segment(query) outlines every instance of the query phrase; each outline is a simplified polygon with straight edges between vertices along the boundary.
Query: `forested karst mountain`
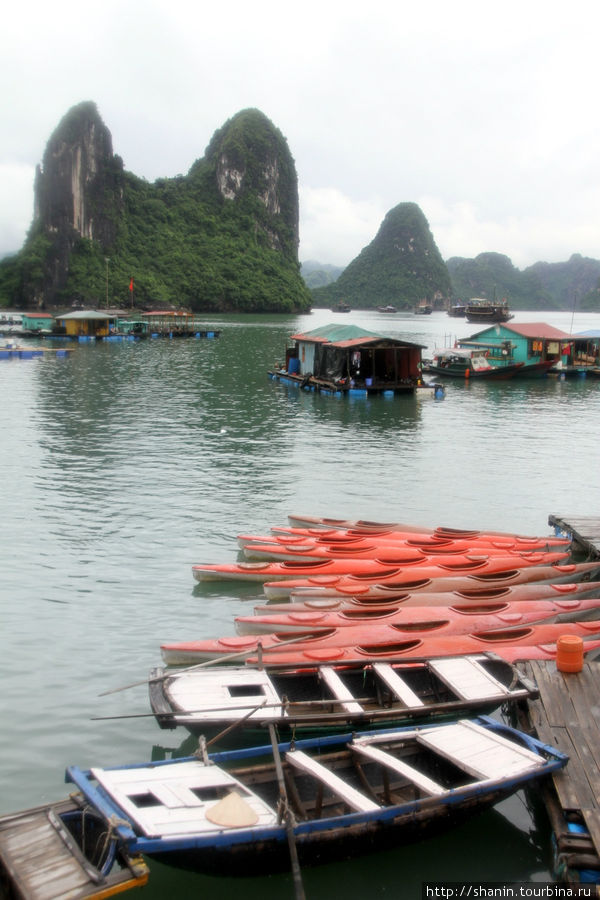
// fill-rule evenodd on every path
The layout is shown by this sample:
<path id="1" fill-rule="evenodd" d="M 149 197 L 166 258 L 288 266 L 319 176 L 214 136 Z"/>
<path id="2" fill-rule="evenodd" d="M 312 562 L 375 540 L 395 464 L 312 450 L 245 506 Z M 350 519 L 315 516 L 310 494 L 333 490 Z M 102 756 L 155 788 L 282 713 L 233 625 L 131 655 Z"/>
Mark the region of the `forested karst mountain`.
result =
<path id="1" fill-rule="evenodd" d="M 49 307 L 80 302 L 89 306 L 130 303 L 129 283 L 134 278 L 136 303 L 141 306 L 185 306 L 195 310 L 296 312 L 310 308 L 310 295 L 301 277 L 298 260 L 299 226 L 298 186 L 295 164 L 284 137 L 260 111 L 251 108 L 238 113 L 216 131 L 203 157 L 194 162 L 186 176 L 160 179 L 151 184 L 125 170 L 121 158 L 113 153 L 111 134 L 91 101 L 72 107 L 51 136 L 36 176 L 34 219 L 22 251 L 0 262 L 0 304 L 27 307 Z"/>
<path id="2" fill-rule="evenodd" d="M 541 310 L 582 308 L 592 311 L 600 311 L 600 262 L 574 254 L 569 261 L 562 263 L 549 263 L 539 262 L 521 271 L 514 266 L 508 257 L 498 253 L 483 253 L 472 259 L 455 257 L 448 260 L 447 264 L 452 282 L 454 297 L 466 300 L 474 296 L 492 299 L 494 291 L 498 299 L 506 297 L 513 309 Z"/>
<path id="3" fill-rule="evenodd" d="M 353 307 L 368 308 L 391 304 L 400 309 L 411 307 L 421 299 L 442 300 L 451 297 L 451 284 L 447 269 L 433 238 L 426 219 L 416 203 L 401 203 L 387 213 L 374 239 L 345 269 L 335 283 L 311 291 L 315 306 L 324 306 L 342 301 Z"/>

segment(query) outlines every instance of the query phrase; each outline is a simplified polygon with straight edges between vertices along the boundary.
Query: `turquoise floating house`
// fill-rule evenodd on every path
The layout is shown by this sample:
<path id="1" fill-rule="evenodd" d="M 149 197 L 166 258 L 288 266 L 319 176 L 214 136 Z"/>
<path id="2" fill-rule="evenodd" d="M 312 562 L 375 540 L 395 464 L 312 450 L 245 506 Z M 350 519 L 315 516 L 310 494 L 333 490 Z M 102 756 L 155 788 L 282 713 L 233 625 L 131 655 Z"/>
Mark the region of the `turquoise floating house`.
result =
<path id="1" fill-rule="evenodd" d="M 466 349 L 485 349 L 490 363 L 495 366 L 512 365 L 516 363 L 524 363 L 516 377 L 542 377 L 550 371 L 568 367 L 571 356 L 573 339 L 571 335 L 546 323 L 497 323 L 485 329 L 457 342 L 459 347 Z"/>
<path id="2" fill-rule="evenodd" d="M 271 379 L 296 385 L 307 390 L 339 395 L 352 394 L 383 394 L 412 393 L 420 381 L 421 345 L 370 332 L 353 325 L 330 324 L 308 332 L 291 335 L 285 355 L 285 362 L 277 364 L 268 374 Z"/>

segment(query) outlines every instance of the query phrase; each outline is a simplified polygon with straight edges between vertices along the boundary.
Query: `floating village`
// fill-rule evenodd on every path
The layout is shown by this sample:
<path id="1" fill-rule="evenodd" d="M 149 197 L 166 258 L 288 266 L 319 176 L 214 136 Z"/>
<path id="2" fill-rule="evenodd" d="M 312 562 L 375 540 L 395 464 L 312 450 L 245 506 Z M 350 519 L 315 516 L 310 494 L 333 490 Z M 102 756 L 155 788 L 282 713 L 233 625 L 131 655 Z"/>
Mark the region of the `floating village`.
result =
<path id="1" fill-rule="evenodd" d="M 64 799 L 0 816 L 0 885 L 4 896 L 24 900 L 109 897 L 149 883 L 154 862 L 210 875 L 244 876 L 291 872 L 295 900 L 304 899 L 303 873 L 307 868 L 394 848 L 446 832 L 518 792 L 541 799 L 549 827 L 554 881 L 569 886 L 600 885 L 600 719 L 597 715 L 600 675 L 591 655 L 600 649 L 600 518 L 549 515 L 547 536 L 291 514 L 265 534 L 237 534 L 230 563 L 194 563 L 190 574 L 197 585 L 233 582 L 257 584 L 263 593 L 250 614 L 235 616 L 229 633 L 211 639 L 161 643 L 161 664 L 147 673 L 149 709 L 159 729 L 188 732 L 197 746 L 194 755 L 111 767 L 66 767 Z M 281 360 L 267 372 L 269 380 L 335 396 L 405 395 L 426 388 L 442 392 L 445 380 L 600 377 L 600 333 L 569 334 L 544 323 L 514 323 L 505 304 L 490 309 L 480 300 L 447 315 L 471 317 L 484 328 L 423 360 L 423 345 L 337 322 L 290 336 Z M 64 315 L 9 314 L 0 321 L 0 359 L 28 358 L 49 352 L 68 357 L 72 342 L 219 337 L 188 312 L 162 311 L 127 318 L 112 311 L 78 310 Z"/>

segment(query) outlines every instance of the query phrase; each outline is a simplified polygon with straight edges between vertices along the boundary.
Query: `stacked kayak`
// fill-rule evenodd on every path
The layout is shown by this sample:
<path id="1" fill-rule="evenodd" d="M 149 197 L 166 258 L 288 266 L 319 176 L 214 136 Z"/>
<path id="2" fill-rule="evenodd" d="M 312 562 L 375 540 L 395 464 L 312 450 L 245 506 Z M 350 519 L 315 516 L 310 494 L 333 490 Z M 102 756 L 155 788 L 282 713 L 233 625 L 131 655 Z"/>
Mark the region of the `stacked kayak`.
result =
<path id="1" fill-rule="evenodd" d="M 236 632 L 241 635 L 270 633 L 287 634 L 304 633 L 312 629 L 342 631 L 351 639 L 354 632 L 360 630 L 373 635 L 386 632 L 391 628 L 399 630 L 440 630 L 446 627 L 456 630 L 464 623 L 475 623 L 476 629 L 500 627 L 510 624 L 569 621 L 600 617 L 600 583 L 595 582 L 592 592 L 597 596 L 589 599 L 568 598 L 551 601 L 535 594 L 545 589 L 537 586 L 526 586 L 521 590 L 525 596 L 529 590 L 532 596 L 530 600 L 510 600 L 483 602 L 464 602 L 448 605 L 451 593 L 426 595 L 434 601 L 429 605 L 421 604 L 417 607 L 405 606 L 388 608 L 372 607 L 368 609 L 334 611 L 311 610 L 256 614 L 252 616 L 239 616 L 235 618 Z M 472 630 L 470 624 L 465 630 Z"/>
<path id="2" fill-rule="evenodd" d="M 566 538 L 440 527 L 431 529 L 403 524 L 289 516 L 289 525 L 272 528 L 270 534 L 238 534 L 237 548 L 244 558 L 237 562 L 197 564 L 191 568 L 197 582 L 228 580 L 262 583 L 265 599 L 256 605 L 253 615 L 239 616 L 234 620 L 237 634 L 208 639 L 164 642 L 160 649 L 165 663 L 171 666 L 249 661 L 289 665 L 322 662 L 445 658 L 492 652 L 506 661 L 553 657 L 560 635 L 578 635 L 589 650 L 600 646 L 600 563 L 572 563 L 569 542 Z"/>
<path id="3" fill-rule="evenodd" d="M 472 615 L 446 607 L 420 609 L 418 614 L 405 616 L 402 622 L 382 625 L 372 624 L 325 629 L 308 622 L 292 641 L 289 632 L 276 632 L 263 635 L 247 635 L 161 644 L 161 653 L 166 665 L 188 665 L 211 660 L 223 660 L 229 653 L 245 660 L 261 654 L 263 661 L 292 663 L 310 660 L 364 659 L 368 657 L 393 656 L 404 657 L 408 651 L 419 657 L 454 655 L 481 651 L 493 648 L 498 655 L 511 661 L 538 657 L 503 655 L 505 647 L 538 645 L 555 641 L 560 635 L 573 634 L 586 639 L 597 638 L 600 647 L 600 620 L 569 622 L 562 624 L 528 624 L 546 621 L 534 613 L 526 614 L 513 613 Z M 472 646 L 474 636 L 482 642 Z"/>

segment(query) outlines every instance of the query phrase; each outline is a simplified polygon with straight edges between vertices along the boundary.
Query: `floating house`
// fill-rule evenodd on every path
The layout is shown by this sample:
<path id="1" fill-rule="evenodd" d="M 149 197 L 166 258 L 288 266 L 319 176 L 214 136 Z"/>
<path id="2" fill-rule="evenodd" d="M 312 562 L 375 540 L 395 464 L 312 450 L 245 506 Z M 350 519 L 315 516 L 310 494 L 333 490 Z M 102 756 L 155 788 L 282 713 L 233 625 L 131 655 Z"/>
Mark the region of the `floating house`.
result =
<path id="1" fill-rule="evenodd" d="M 495 366 L 511 366 L 517 363 L 522 363 L 516 378 L 543 376 L 557 366 L 566 366 L 571 352 L 571 335 L 545 323 L 498 323 L 457 342 L 458 346 L 465 349 L 484 349 L 489 363 Z"/>
<path id="2" fill-rule="evenodd" d="M 141 320 L 147 324 L 148 332 L 151 337 L 167 336 L 172 338 L 179 337 L 206 337 L 213 338 L 219 336 L 220 332 L 206 326 L 191 312 L 183 310 L 163 310 L 161 311 L 150 311 L 141 313 Z"/>
<path id="3" fill-rule="evenodd" d="M 291 336 L 284 363 L 275 365 L 274 369 L 268 373 L 271 379 L 294 384 L 305 389 L 334 394 L 412 393 L 419 382 L 422 345 L 372 333 L 353 325 L 332 324 Z"/>
<path id="4" fill-rule="evenodd" d="M 93 310 L 76 310 L 76 311 L 57 316 L 58 326 L 66 337 L 84 341 L 102 338 L 110 334 L 111 325 L 115 322 L 117 317 L 112 313 Z"/>

